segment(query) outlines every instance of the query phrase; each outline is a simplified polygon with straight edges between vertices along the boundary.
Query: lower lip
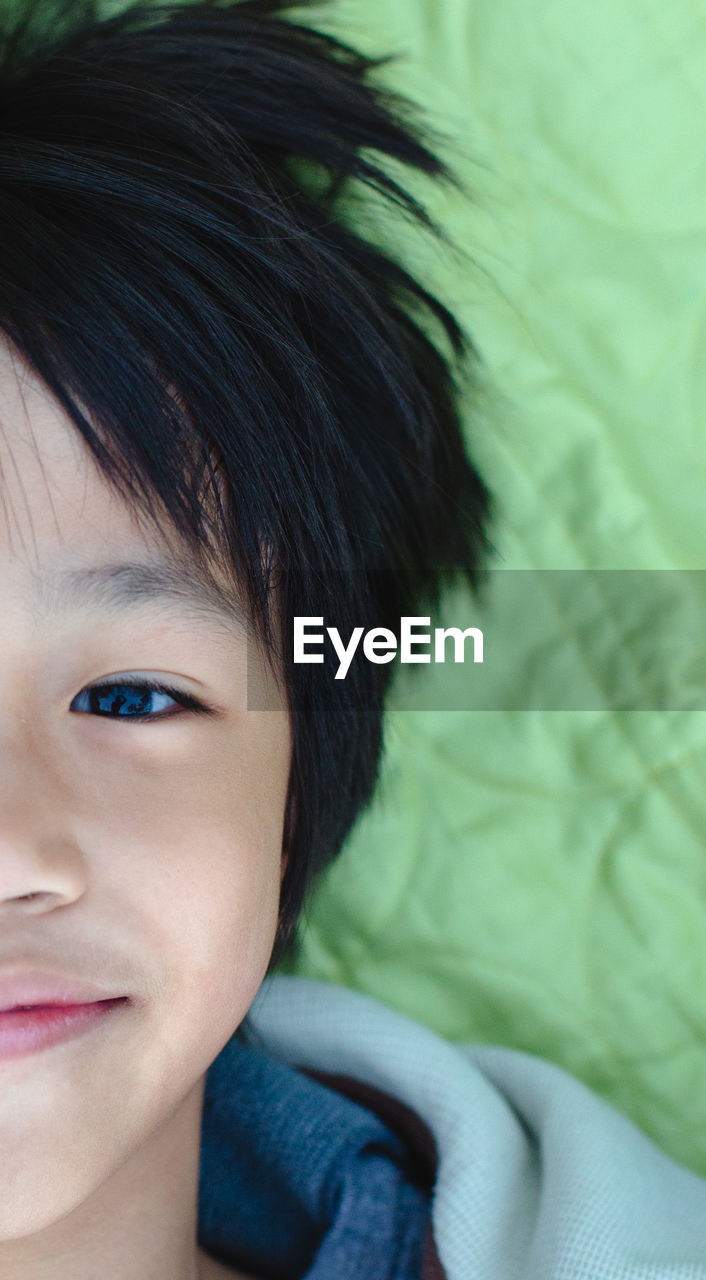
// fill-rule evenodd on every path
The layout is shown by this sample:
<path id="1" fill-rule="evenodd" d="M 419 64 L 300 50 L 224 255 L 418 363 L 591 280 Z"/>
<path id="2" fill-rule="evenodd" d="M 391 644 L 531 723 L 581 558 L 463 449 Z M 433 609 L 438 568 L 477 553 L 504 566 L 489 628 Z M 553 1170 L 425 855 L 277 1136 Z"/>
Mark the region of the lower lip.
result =
<path id="1" fill-rule="evenodd" d="M 25 1055 L 73 1038 L 89 1030 L 108 1017 L 117 1009 L 129 1002 L 127 996 L 116 999 L 106 1000 L 86 1004 L 66 1005 L 48 1005 L 0 1012 L 0 1061 Z"/>

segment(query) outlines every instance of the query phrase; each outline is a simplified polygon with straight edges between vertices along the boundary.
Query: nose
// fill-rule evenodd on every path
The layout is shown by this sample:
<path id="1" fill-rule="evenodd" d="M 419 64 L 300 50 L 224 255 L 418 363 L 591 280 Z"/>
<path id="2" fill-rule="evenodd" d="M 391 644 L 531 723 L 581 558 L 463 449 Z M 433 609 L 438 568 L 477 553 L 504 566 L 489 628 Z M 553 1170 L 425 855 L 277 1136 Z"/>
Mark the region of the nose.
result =
<path id="1" fill-rule="evenodd" d="M 9 911 L 26 914 L 38 914 L 75 901 L 86 891 L 85 861 L 80 849 L 70 831 L 69 814 L 58 785 L 41 766 L 41 761 L 22 762 L 17 751 L 8 753 L 4 742 L 0 751 L 0 917 L 6 918 Z"/>
<path id="2" fill-rule="evenodd" d="M 5 814 L 0 811 L 0 918 L 11 909 L 28 914 L 40 913 L 77 900 L 85 891 L 85 878 L 83 862 L 78 849 L 67 840 L 63 840 L 56 834 L 52 834 L 27 827 L 19 833 L 14 822 L 12 831 Z"/>

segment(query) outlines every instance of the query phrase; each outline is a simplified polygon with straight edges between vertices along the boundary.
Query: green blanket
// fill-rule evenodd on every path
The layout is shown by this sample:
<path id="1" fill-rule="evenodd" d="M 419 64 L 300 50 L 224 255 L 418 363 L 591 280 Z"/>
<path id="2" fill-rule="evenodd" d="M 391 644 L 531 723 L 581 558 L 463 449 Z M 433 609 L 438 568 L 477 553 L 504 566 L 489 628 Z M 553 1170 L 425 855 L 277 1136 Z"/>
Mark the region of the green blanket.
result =
<path id="1" fill-rule="evenodd" d="M 403 57 L 384 77 L 416 98 L 454 142 L 450 150 L 475 198 L 435 197 L 430 204 L 473 260 L 466 273 L 434 257 L 432 278 L 461 314 L 484 359 L 482 392 L 468 402 L 468 439 L 498 501 L 495 565 L 507 570 L 665 570 L 706 568 L 706 255 L 706 19 L 690 1 L 538 0 L 336 0 L 320 12 L 327 28 L 371 51 L 398 50 Z M 377 801 L 313 896 L 293 972 L 343 983 L 371 994 L 455 1040 L 509 1045 L 553 1060 L 615 1104 L 675 1158 L 706 1175 L 706 1079 L 706 721 L 689 696 L 680 699 L 680 668 L 663 659 L 672 683 L 665 710 L 638 701 L 637 709 L 530 710 L 531 654 L 508 676 L 507 709 L 391 712 L 382 785 Z M 555 631 L 555 649 L 536 654 L 545 677 L 581 639 Z M 701 632 L 680 633 L 702 687 Z M 639 640 L 627 630 L 622 654 Z M 684 677 L 693 694 L 693 665 Z"/>

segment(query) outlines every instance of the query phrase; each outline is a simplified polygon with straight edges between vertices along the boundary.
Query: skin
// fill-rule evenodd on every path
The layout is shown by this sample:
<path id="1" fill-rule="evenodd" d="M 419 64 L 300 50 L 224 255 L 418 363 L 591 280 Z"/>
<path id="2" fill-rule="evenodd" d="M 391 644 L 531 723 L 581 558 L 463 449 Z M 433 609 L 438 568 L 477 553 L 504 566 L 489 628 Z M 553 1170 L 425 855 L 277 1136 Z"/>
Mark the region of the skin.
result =
<path id="1" fill-rule="evenodd" d="M 130 1002 L 74 1040 L 0 1062 L 0 1280 L 213 1280 L 240 1275 L 205 1255 L 196 1244 L 198 1155 L 205 1072 L 247 1013 L 266 971 L 275 935 L 283 863 L 282 830 L 291 752 L 290 722 L 278 690 L 268 687 L 269 711 L 247 710 L 245 689 L 245 634 L 235 618 L 180 600 L 156 598 L 126 605 L 54 590 L 62 572 L 121 562 L 144 564 L 184 554 L 171 535 L 146 526 L 103 480 L 83 442 L 49 393 L 7 344 L 0 348 L 0 593 L 3 647 L 0 687 L 0 973 L 25 968 L 57 970 L 98 983 L 108 995 L 129 995 Z M 85 712 L 86 688 L 125 675 L 158 678 L 214 707 L 211 716 L 178 709 L 166 698 L 151 701 L 163 716 L 146 722 Z M 257 679 L 269 682 L 264 663 Z"/>

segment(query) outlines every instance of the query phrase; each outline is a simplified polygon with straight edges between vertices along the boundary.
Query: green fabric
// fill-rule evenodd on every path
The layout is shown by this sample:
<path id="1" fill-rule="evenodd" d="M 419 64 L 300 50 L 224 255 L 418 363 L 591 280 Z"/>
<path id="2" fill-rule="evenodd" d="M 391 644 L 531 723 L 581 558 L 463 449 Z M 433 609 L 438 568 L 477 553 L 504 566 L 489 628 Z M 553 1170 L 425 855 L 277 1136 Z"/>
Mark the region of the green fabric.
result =
<path id="1" fill-rule="evenodd" d="M 467 420 L 475 455 L 498 499 L 495 564 L 514 569 L 706 569 L 706 319 L 706 20 L 690 1 L 537 0 L 337 0 L 319 11 L 321 24 L 371 51 L 399 50 L 404 60 L 384 72 L 385 81 L 415 96 L 449 137 L 474 201 L 448 194 L 430 204 L 472 259 L 467 271 L 434 255 L 432 280 L 465 321 L 484 360 L 483 393 L 468 399 Z M 701 711 L 474 711 L 398 711 L 388 717 L 388 746 L 380 793 L 339 859 L 313 894 L 297 960 L 283 970 L 357 987 L 451 1038 L 515 1047 L 554 1060 L 616 1105 L 676 1159 L 705 1175 L 706 1077 L 706 722 Z M 683 638 L 703 672 L 701 631 Z M 569 640 L 557 633 L 556 662 Z M 507 676 L 516 694 L 522 673 Z"/>

